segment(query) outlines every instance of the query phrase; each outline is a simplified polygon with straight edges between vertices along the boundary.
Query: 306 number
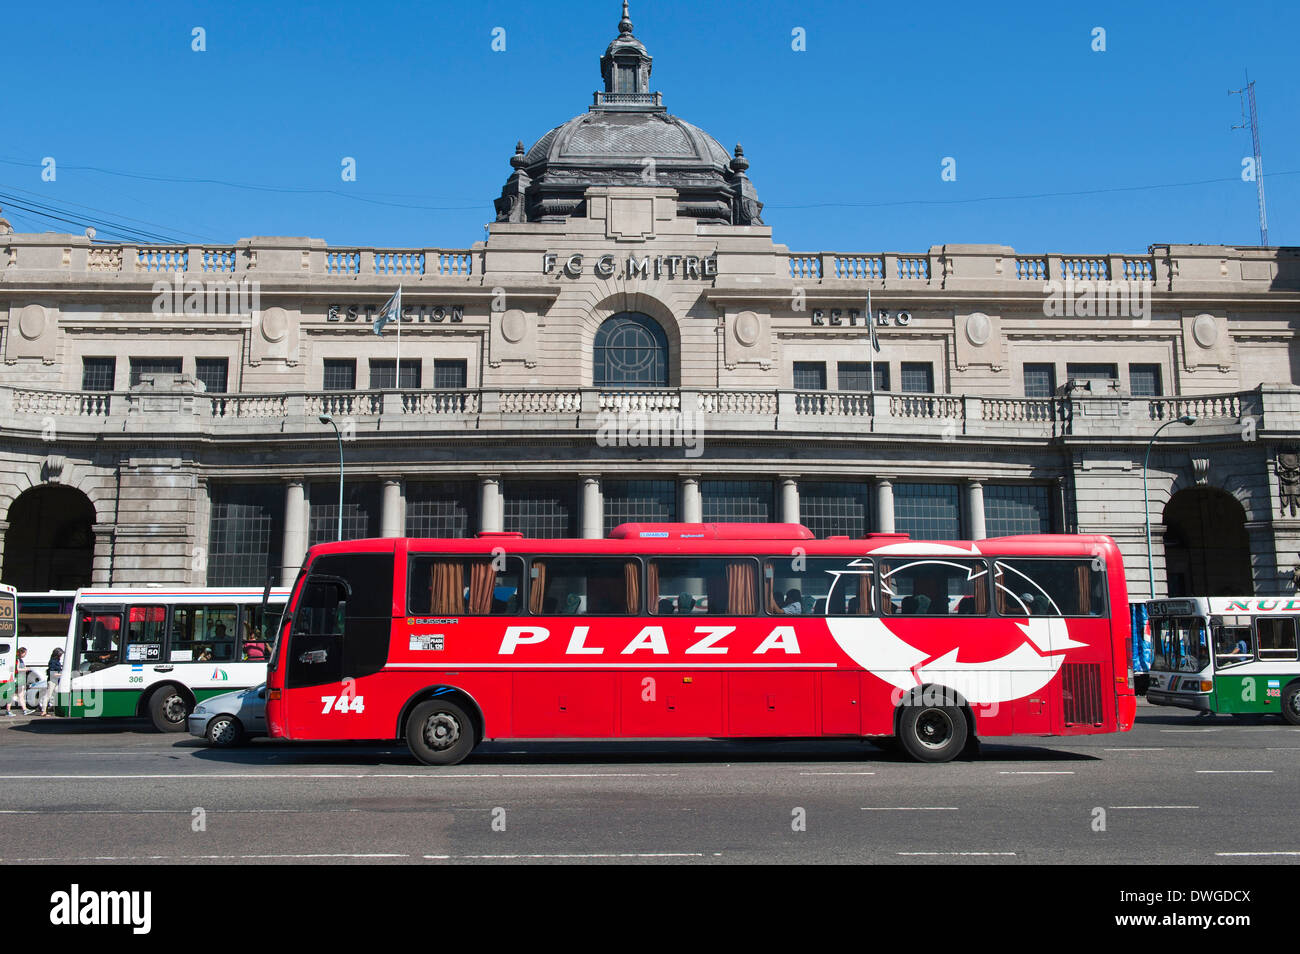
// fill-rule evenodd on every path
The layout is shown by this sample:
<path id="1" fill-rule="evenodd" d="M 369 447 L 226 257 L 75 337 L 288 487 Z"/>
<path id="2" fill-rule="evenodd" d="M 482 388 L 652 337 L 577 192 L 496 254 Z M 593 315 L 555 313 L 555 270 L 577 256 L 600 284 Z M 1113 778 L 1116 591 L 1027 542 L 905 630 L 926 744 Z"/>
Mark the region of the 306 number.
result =
<path id="1" fill-rule="evenodd" d="M 337 696 L 330 695 L 320 697 L 323 705 L 322 714 L 329 714 L 331 710 L 341 713 L 364 713 L 364 696 L 343 695 Z"/>

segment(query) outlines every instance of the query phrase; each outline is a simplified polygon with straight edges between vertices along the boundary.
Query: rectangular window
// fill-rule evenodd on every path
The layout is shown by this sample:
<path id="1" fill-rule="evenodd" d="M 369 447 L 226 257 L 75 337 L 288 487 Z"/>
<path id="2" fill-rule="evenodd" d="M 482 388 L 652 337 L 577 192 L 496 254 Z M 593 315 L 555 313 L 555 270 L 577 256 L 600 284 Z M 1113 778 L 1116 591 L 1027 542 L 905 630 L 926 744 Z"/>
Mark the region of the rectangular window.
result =
<path id="1" fill-rule="evenodd" d="M 1130 364 L 1129 368 L 1130 376 L 1130 392 L 1131 396 L 1150 397 L 1158 397 L 1162 395 L 1161 365 L 1157 364 Z"/>
<path id="2" fill-rule="evenodd" d="M 543 557 L 533 559 L 530 567 L 529 610 L 533 615 L 596 616 L 626 616 L 640 614 L 640 564 L 634 559 Z"/>
<path id="3" fill-rule="evenodd" d="M 898 532 L 908 533 L 914 540 L 951 540 L 960 538 L 961 526 L 958 489 L 955 485 L 937 484 L 904 483 L 894 485 L 895 525 Z"/>
<path id="4" fill-rule="evenodd" d="M 901 391 L 907 393 L 934 393 L 934 387 L 933 364 L 926 362 L 902 362 L 900 370 Z"/>
<path id="5" fill-rule="evenodd" d="M 993 564 L 999 614 L 1010 616 L 1103 616 L 1107 610 L 1105 569 L 1093 569 L 1092 561 L 1083 559 L 999 559 Z"/>
<path id="6" fill-rule="evenodd" d="M 869 488 L 865 482 L 837 481 L 801 481 L 798 486 L 801 523 L 808 528 L 819 538 L 838 535 L 860 538 L 867 533 Z"/>
<path id="7" fill-rule="evenodd" d="M 207 392 L 223 394 L 228 392 L 228 358 L 196 358 L 196 377 L 204 385 Z"/>
<path id="8" fill-rule="evenodd" d="M 1026 363 L 1023 367 L 1024 387 L 1024 393 L 1026 398 L 1049 398 L 1055 395 L 1056 388 L 1055 365 L 1043 363 L 1037 364 Z"/>
<path id="9" fill-rule="evenodd" d="M 793 387 L 797 390 L 826 390 L 826 364 L 822 362 L 807 362 L 795 361 L 793 365 Z"/>
<path id="10" fill-rule="evenodd" d="M 994 537 L 1022 534 L 1045 534 L 1051 532 L 1050 488 L 1042 485 L 985 485 L 984 496 L 987 536 Z"/>
<path id="11" fill-rule="evenodd" d="M 143 377 L 164 377 L 172 375 L 180 375 L 182 371 L 182 361 L 181 357 L 169 358 L 151 358 L 130 358 L 130 377 L 129 382 L 132 387 L 138 385 Z"/>
<path id="12" fill-rule="evenodd" d="M 841 558 L 771 558 L 764 562 L 764 606 L 769 615 L 813 615 L 818 616 L 869 615 L 873 606 L 873 571 L 870 561 L 845 557 Z"/>
<path id="13" fill-rule="evenodd" d="M 379 536 L 378 517 L 380 508 L 380 490 L 378 485 L 344 481 L 343 537 L 346 541 Z M 336 540 L 338 536 L 338 481 L 312 483 L 310 492 L 309 546 Z"/>
<path id="14" fill-rule="evenodd" d="M 492 557 L 424 555 L 412 553 L 409 557 L 408 612 L 416 616 L 515 615 L 522 614 L 522 587 L 523 561 L 516 557 L 509 557 L 497 565 Z"/>
<path id="15" fill-rule="evenodd" d="M 842 391 L 873 391 L 871 383 L 872 362 L 837 362 L 838 389 Z M 875 391 L 889 391 L 889 366 L 887 362 L 879 361 L 875 363 Z"/>
<path id="16" fill-rule="evenodd" d="M 79 658 L 75 661 L 77 670 L 81 672 L 93 672 L 115 665 L 119 660 L 123 615 L 120 609 L 99 608 L 95 609 L 81 609 L 78 625 Z"/>
<path id="17" fill-rule="evenodd" d="M 701 558 L 656 558 L 647 563 L 647 605 L 655 615 L 719 615 L 748 616 L 757 614 L 757 562 L 748 558 L 705 557 Z"/>
<path id="18" fill-rule="evenodd" d="M 940 560 L 919 557 L 909 561 L 883 561 L 880 566 L 881 594 L 881 610 L 887 616 L 915 616 L 988 615 L 988 567 L 981 561 L 951 560 L 945 557 Z"/>
<path id="19" fill-rule="evenodd" d="M 1093 379 L 1118 380 L 1117 365 L 1101 363 L 1068 363 L 1067 368 L 1067 377 L 1074 379 Z"/>
<path id="20" fill-rule="evenodd" d="M 234 660 L 238 617 L 238 607 L 234 605 L 185 605 L 174 607 L 170 646 L 170 662 L 230 662 Z"/>
<path id="21" fill-rule="evenodd" d="M 240 643 L 238 650 L 241 661 L 266 662 L 270 657 L 270 649 L 275 640 L 279 622 L 284 610 L 284 604 L 268 602 L 264 613 L 261 603 L 244 605 Z"/>
<path id="22" fill-rule="evenodd" d="M 167 610 L 165 605 L 152 606 L 131 606 L 128 611 L 128 631 L 125 649 L 125 663 L 162 663 Z"/>
<path id="23" fill-rule="evenodd" d="M 504 529 L 521 533 L 529 538 L 564 538 L 578 536 L 578 488 L 575 482 L 541 482 L 519 483 L 509 482 L 505 485 L 504 502 Z"/>
<path id="24" fill-rule="evenodd" d="M 211 510 L 207 562 L 207 586 L 263 586 L 269 577 L 280 577 L 284 526 L 285 492 L 281 484 L 228 484 L 212 483 L 210 487 Z"/>
<path id="25" fill-rule="evenodd" d="M 608 480 L 602 482 L 602 494 L 604 501 L 604 532 L 606 536 L 617 526 L 623 523 L 640 522 L 677 522 L 677 489 L 675 480 Z"/>
<path id="26" fill-rule="evenodd" d="M 325 359 L 323 363 L 323 370 L 322 389 L 328 391 L 350 391 L 356 389 L 356 359 Z"/>
<path id="27" fill-rule="evenodd" d="M 466 481 L 413 481 L 406 484 L 406 536 L 446 538 L 469 537 L 475 533 L 479 522 L 477 485 Z"/>
<path id="28" fill-rule="evenodd" d="M 704 522 L 772 522 L 774 511 L 774 485 L 768 481 L 748 481 L 702 480 L 700 486 Z"/>
<path id="29" fill-rule="evenodd" d="M 83 357 L 83 367 L 82 390 L 89 391 L 113 391 L 115 384 L 115 375 L 116 359 L 112 357 Z"/>
<path id="30" fill-rule="evenodd" d="M 434 359 L 434 377 L 433 388 L 438 389 L 465 389 L 467 385 L 467 361 L 463 359 Z"/>
<path id="31" fill-rule="evenodd" d="M 396 359 L 370 359 L 370 389 L 375 390 L 399 388 L 408 390 L 421 388 L 421 363 L 419 359 L 403 359 L 401 363 L 401 379 L 398 383 L 396 376 Z"/>
<path id="32" fill-rule="evenodd" d="M 1258 617 L 1256 624 L 1258 643 L 1258 656 L 1261 661 L 1272 660 L 1293 660 L 1297 658 L 1297 641 L 1295 619 L 1291 617 L 1280 617 L 1272 618 Z"/>

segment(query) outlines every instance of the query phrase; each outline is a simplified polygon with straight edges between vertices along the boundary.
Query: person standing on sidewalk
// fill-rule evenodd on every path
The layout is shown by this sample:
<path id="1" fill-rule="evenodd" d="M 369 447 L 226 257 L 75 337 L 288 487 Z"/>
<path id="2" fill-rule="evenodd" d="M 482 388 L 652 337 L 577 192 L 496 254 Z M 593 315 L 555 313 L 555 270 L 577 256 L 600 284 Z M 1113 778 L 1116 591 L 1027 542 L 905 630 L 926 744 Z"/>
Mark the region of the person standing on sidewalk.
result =
<path id="1" fill-rule="evenodd" d="M 63 648 L 55 648 L 52 653 L 47 667 L 47 682 L 41 705 L 41 716 L 49 716 L 48 707 L 51 696 L 56 692 L 63 666 L 62 662 Z"/>
<path id="2" fill-rule="evenodd" d="M 20 715 L 32 714 L 27 708 L 26 699 L 26 688 L 28 669 L 25 657 L 27 652 L 26 647 L 18 647 L 14 665 L 13 693 L 6 704 L 6 716 L 12 716 L 12 705 L 16 696 L 20 709 Z"/>

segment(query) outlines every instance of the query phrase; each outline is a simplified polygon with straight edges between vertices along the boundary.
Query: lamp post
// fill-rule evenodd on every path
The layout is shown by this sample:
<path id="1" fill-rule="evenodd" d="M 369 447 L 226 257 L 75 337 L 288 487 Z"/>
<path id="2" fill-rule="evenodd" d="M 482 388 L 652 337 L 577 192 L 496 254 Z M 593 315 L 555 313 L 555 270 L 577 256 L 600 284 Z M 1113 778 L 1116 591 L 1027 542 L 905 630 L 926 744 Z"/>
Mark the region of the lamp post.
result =
<path id="1" fill-rule="evenodd" d="M 321 424 L 329 424 L 334 430 L 334 434 L 338 439 L 338 536 L 340 542 L 343 538 L 343 433 L 335 423 L 333 418 L 328 415 L 321 415 Z M 1148 546 L 1151 541 L 1148 536 Z"/>
<path id="2" fill-rule="evenodd" d="M 1154 579 L 1151 538 L 1151 527 L 1147 473 L 1150 455 L 1153 446 L 1161 431 L 1175 423 L 1179 423 L 1190 426 L 1196 422 L 1196 418 L 1187 414 L 1165 422 L 1154 432 L 1147 446 L 1143 467 L 1144 509 L 1148 574 L 1149 597 L 1154 600 Z"/>

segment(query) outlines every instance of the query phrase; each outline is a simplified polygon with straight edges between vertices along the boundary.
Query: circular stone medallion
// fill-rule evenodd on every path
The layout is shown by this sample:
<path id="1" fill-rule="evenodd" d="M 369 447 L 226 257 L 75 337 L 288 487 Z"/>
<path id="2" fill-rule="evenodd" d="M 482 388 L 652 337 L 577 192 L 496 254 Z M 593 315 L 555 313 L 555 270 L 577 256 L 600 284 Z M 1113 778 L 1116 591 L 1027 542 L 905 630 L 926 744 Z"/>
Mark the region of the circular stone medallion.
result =
<path id="1" fill-rule="evenodd" d="M 501 319 L 501 334 L 506 341 L 512 344 L 517 344 L 523 340 L 527 331 L 527 318 L 523 311 L 518 309 L 513 309 L 505 312 Z"/>
<path id="2" fill-rule="evenodd" d="M 1194 319 L 1192 325 L 1193 336 L 1199 346 L 1205 349 L 1210 349 L 1218 342 L 1219 332 L 1217 321 L 1211 314 L 1201 314 Z"/>
<path id="3" fill-rule="evenodd" d="M 752 312 L 745 311 L 737 315 L 734 324 L 734 334 L 738 342 L 747 347 L 753 346 L 758 340 L 760 331 L 760 323 L 758 317 Z"/>
<path id="4" fill-rule="evenodd" d="M 992 334 L 992 325 L 988 316 L 983 313 L 975 312 L 968 317 L 965 330 L 968 340 L 972 345 L 979 346 L 987 344 Z"/>

